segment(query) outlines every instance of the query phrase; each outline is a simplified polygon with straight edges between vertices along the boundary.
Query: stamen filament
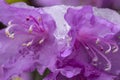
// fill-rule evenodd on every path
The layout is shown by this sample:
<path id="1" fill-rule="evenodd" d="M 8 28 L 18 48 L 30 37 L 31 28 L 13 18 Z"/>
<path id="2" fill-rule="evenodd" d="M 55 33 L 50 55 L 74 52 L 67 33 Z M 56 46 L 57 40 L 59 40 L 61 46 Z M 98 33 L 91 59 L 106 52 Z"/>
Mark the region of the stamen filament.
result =
<path id="1" fill-rule="evenodd" d="M 28 16 L 34 21 L 35 21 L 36 24 L 39 25 L 38 21 L 32 16 Z"/>
<path id="2" fill-rule="evenodd" d="M 107 64 L 107 68 L 103 69 L 106 71 L 110 70 L 112 66 L 110 61 L 108 60 L 106 56 L 101 53 L 100 51 L 95 48 L 94 47 L 93 45 L 92 47 L 97 53 L 98 51 L 99 56 L 100 55 L 106 60 Z"/>
<path id="3" fill-rule="evenodd" d="M 98 61 L 98 58 L 96 54 L 89 46 L 89 45 L 87 45 L 87 43 L 82 43 L 82 44 L 85 47 L 85 49 L 90 50 L 91 51 L 91 53 L 89 53 L 89 51 L 88 52 L 89 54 L 92 57 L 92 60 L 93 62 L 97 62 Z M 93 53 L 93 56 L 90 54 Z M 85 45 L 86 44 L 86 45 Z"/>

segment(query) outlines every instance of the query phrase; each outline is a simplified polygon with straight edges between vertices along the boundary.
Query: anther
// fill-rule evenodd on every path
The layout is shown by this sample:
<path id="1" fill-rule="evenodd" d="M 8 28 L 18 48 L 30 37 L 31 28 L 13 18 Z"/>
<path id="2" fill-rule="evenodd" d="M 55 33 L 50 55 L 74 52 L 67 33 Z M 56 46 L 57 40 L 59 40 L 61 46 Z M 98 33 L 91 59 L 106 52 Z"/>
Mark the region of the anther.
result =
<path id="1" fill-rule="evenodd" d="M 97 38 L 96 43 L 97 44 L 101 41 L 99 40 L 101 39 Z"/>
<path id="2" fill-rule="evenodd" d="M 115 48 L 113 51 L 113 53 L 117 52 L 119 49 L 119 47 L 115 44 L 114 48 Z"/>
<path id="3" fill-rule="evenodd" d="M 105 69 L 103 70 L 107 71 L 111 70 L 111 65 L 107 64 Z"/>
<path id="4" fill-rule="evenodd" d="M 8 26 L 12 25 L 12 21 L 9 21 L 8 24 Z"/>
<path id="5" fill-rule="evenodd" d="M 31 32 L 32 34 L 33 29 L 33 25 L 31 25 L 28 30 L 30 34 Z"/>
<path id="6" fill-rule="evenodd" d="M 39 44 L 43 43 L 44 41 L 44 39 L 41 39 L 39 42 Z"/>
<path id="7" fill-rule="evenodd" d="M 95 56 L 92 60 L 92 64 L 95 66 L 97 66 L 97 64 L 98 58 L 96 57 Z"/>
<path id="8" fill-rule="evenodd" d="M 16 34 L 13 33 L 9 35 L 9 38 L 14 39 L 14 35 Z"/>
<path id="9" fill-rule="evenodd" d="M 101 58 L 102 57 L 106 60 L 107 64 L 107 66 L 104 70 L 106 71 L 111 70 L 112 64 L 111 63 L 105 55 L 100 52 L 95 48 L 94 48 L 96 51 L 96 53 L 97 51 L 100 56 L 101 54 Z"/>
<path id="10" fill-rule="evenodd" d="M 92 60 L 92 61 L 97 62 L 98 60 L 97 56 L 96 58 L 95 56 Z"/>
<path id="11" fill-rule="evenodd" d="M 108 50 L 105 51 L 105 53 L 109 53 L 111 50 L 112 49 L 110 44 L 108 42 L 108 48 L 109 46 Z"/>
<path id="12" fill-rule="evenodd" d="M 26 46 L 27 46 L 27 47 L 31 45 L 32 45 L 33 41 L 32 39 L 31 41 L 27 43 L 24 43 L 21 45 Z"/>
<path id="13" fill-rule="evenodd" d="M 8 24 L 8 26 L 5 30 L 5 34 L 10 38 L 14 39 L 14 35 L 16 34 L 12 33 L 9 32 L 10 28 L 11 28 L 15 26 L 15 24 L 12 24 L 12 21 L 9 21 Z"/>

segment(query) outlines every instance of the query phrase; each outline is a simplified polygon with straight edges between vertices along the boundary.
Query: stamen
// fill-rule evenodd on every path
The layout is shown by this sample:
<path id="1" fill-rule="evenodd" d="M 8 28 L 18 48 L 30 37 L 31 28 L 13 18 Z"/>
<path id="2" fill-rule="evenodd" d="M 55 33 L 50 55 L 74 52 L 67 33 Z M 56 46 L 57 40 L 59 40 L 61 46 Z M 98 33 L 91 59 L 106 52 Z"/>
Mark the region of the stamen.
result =
<path id="1" fill-rule="evenodd" d="M 27 46 L 27 47 L 31 45 L 32 45 L 33 41 L 32 39 L 31 41 L 27 43 L 24 43 L 21 45 L 26 46 Z"/>
<path id="2" fill-rule="evenodd" d="M 111 66 L 110 68 L 108 63 L 106 67 L 104 70 L 107 71 L 111 70 Z"/>
<path id="3" fill-rule="evenodd" d="M 30 34 L 31 32 L 32 34 L 33 29 L 33 25 L 31 25 L 28 30 Z"/>
<path id="4" fill-rule="evenodd" d="M 90 51 L 93 53 L 94 57 L 92 59 L 92 64 L 95 66 L 97 66 L 97 63 L 96 63 L 98 60 L 98 58 L 95 51 L 91 48 L 90 47 Z"/>
<path id="5" fill-rule="evenodd" d="M 101 41 L 99 40 L 101 39 L 97 38 L 96 43 L 97 44 Z"/>
<path id="6" fill-rule="evenodd" d="M 92 60 L 93 62 L 97 62 L 98 60 L 97 56 L 96 58 L 95 56 Z"/>
<path id="7" fill-rule="evenodd" d="M 39 18 L 37 21 L 36 18 L 32 17 L 34 16 L 29 16 L 27 19 L 28 21 L 31 20 L 34 22 L 34 26 L 36 27 L 38 31 L 40 30 L 41 31 L 45 31 L 44 28 L 45 27 L 40 26 L 40 25 L 39 21 L 40 23 Z M 41 19 L 40 18 L 40 20 L 41 20 Z M 41 23 L 42 23 L 42 22 L 41 21 Z"/>
<path id="8" fill-rule="evenodd" d="M 112 49 L 110 44 L 108 43 L 107 42 L 108 48 L 109 46 L 108 50 L 105 51 L 105 53 L 109 53 Z"/>
<path id="9" fill-rule="evenodd" d="M 12 21 L 9 21 L 8 24 L 8 26 L 12 25 Z"/>
<path id="10" fill-rule="evenodd" d="M 14 39 L 14 35 L 16 34 L 13 33 L 9 35 L 9 38 Z"/>
<path id="11" fill-rule="evenodd" d="M 12 24 L 12 21 L 9 21 L 8 24 L 8 26 L 5 30 L 5 34 L 10 38 L 14 39 L 14 35 L 16 35 L 14 33 L 10 33 L 10 31 L 9 31 L 12 27 L 16 26 L 16 24 Z"/>
<path id="12" fill-rule="evenodd" d="M 99 57 L 94 57 L 92 60 L 92 64 L 95 66 L 97 66 L 98 58 Z"/>
<path id="13" fill-rule="evenodd" d="M 85 43 L 82 43 L 81 41 L 81 44 L 86 48 L 84 49 L 89 50 L 89 48 L 86 44 L 85 46 Z"/>
<path id="14" fill-rule="evenodd" d="M 107 68 L 104 70 L 106 71 L 110 70 L 112 66 L 110 61 L 108 60 L 106 56 L 101 53 L 100 51 L 95 48 L 93 47 L 95 46 L 92 46 L 94 50 L 106 60 L 107 64 Z"/>
<path id="15" fill-rule="evenodd" d="M 12 39 L 14 39 L 14 33 L 10 33 L 9 31 L 9 27 L 5 29 L 5 33 L 7 36 L 8 37 Z"/>
<path id="16" fill-rule="evenodd" d="M 95 51 L 92 51 L 94 50 L 90 47 L 88 47 L 90 46 L 86 44 L 85 46 L 85 43 L 82 43 L 82 44 L 85 48 L 86 49 L 91 51 L 91 52 L 90 54 L 88 50 L 88 52 L 91 57 L 92 57 L 92 61 L 95 62 L 99 61 L 98 60 L 98 58 Z M 93 56 L 91 54 L 92 52 Z"/>
<path id="17" fill-rule="evenodd" d="M 115 48 L 113 51 L 113 53 L 117 52 L 119 49 L 118 45 L 116 44 L 114 44 L 114 48 Z"/>
<path id="18" fill-rule="evenodd" d="M 39 24 L 39 23 L 33 16 L 29 16 L 29 18 L 33 20 L 38 26 Z"/>
<path id="19" fill-rule="evenodd" d="M 44 39 L 41 39 L 39 42 L 39 44 L 43 43 L 44 41 Z"/>

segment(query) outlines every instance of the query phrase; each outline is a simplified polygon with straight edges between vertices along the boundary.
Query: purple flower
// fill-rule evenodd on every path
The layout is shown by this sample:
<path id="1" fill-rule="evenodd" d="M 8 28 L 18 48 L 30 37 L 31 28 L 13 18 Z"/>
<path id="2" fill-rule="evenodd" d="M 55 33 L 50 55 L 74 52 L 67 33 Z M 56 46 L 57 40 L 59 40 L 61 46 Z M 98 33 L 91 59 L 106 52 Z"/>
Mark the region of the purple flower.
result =
<path id="1" fill-rule="evenodd" d="M 72 66 L 78 65 L 81 66 L 83 65 L 85 69 L 85 74 L 88 73 L 87 75 L 87 77 L 89 73 L 89 77 L 91 74 L 95 76 L 95 75 L 99 76 L 101 72 L 109 73 L 112 74 L 117 75 L 119 74 L 119 70 L 120 66 L 118 65 L 119 63 L 119 43 L 118 36 L 115 35 L 120 31 L 119 25 L 105 19 L 99 16 L 94 15 L 93 10 L 93 8 L 89 6 L 86 6 L 81 9 L 75 9 L 69 8 L 66 14 L 65 13 L 65 18 L 69 25 L 71 26 L 71 31 L 70 29 L 69 34 L 72 38 L 72 42 L 70 43 L 74 44 L 73 52 L 70 57 L 67 59 L 69 60 L 69 58 L 74 60 L 75 60 L 76 64 L 72 64 Z M 93 67 L 93 70 L 89 71 L 92 67 Z M 117 36 L 117 41 L 116 39 Z M 69 62 L 71 61 L 67 61 Z M 89 70 L 86 70 L 87 69 Z"/>
<path id="2" fill-rule="evenodd" d="M 52 79 L 53 80 L 81 80 L 79 79 L 86 80 L 108 80 L 119 79 L 119 68 L 120 70 L 119 61 L 119 35 L 120 25 L 119 18 L 117 21 L 117 17 L 120 17 L 117 13 L 111 10 L 107 9 L 100 9 L 94 8 L 90 6 L 86 6 L 82 7 L 74 8 L 69 8 L 68 7 L 67 12 L 65 15 L 65 20 L 67 21 L 71 28 L 68 34 L 68 46 L 71 46 L 66 48 L 65 49 L 64 51 L 59 53 L 56 64 L 56 70 L 55 72 L 51 72 L 45 79 L 46 80 Z M 108 17 L 107 13 L 112 13 L 114 17 Z M 70 41 L 69 39 L 70 37 Z"/>
<path id="3" fill-rule="evenodd" d="M 16 7 L 8 5 L 4 2 L 1 0 L 0 3 L 1 3 L 0 12 L 0 22 L 4 23 L 8 27 L 0 31 L 0 72 L 0 79 L 4 80 L 11 79 L 15 75 L 19 75 L 25 72 L 30 72 L 36 69 L 37 69 L 40 74 L 42 74 L 46 68 L 53 69 L 54 69 L 54 64 L 56 60 L 56 50 L 53 50 L 56 45 L 55 39 L 53 35 L 53 33 L 56 27 L 55 23 L 51 16 L 46 13 L 41 9 L 31 7 L 27 6 L 23 7 Z"/>
<path id="4" fill-rule="evenodd" d="M 0 21 L 8 27 L 1 30 L 0 33 L 0 79 L 4 80 L 15 79 L 21 79 L 24 73 L 31 72 L 36 69 L 41 75 L 47 67 L 51 72 L 44 80 L 81 80 L 108 80 L 119 79 L 120 70 L 119 59 L 119 41 L 120 19 L 119 21 L 120 15 L 113 11 L 108 9 L 102 9 L 94 8 L 90 6 L 76 7 L 78 8 L 72 7 L 62 6 L 58 6 L 43 8 L 35 8 L 27 5 L 23 3 L 19 3 L 10 5 L 8 5 L 3 1 L 1 0 L 0 15 Z"/>

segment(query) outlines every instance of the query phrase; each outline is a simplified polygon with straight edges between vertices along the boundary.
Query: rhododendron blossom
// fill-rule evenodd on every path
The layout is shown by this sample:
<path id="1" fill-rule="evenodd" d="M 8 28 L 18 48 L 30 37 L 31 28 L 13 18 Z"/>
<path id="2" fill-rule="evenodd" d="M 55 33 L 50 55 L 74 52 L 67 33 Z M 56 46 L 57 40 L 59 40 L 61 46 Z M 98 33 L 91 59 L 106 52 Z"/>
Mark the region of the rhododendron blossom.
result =
<path id="1" fill-rule="evenodd" d="M 45 76 L 43 80 L 119 80 L 120 68 L 119 62 L 120 50 L 120 15 L 116 12 L 112 10 L 108 9 L 97 8 L 90 6 L 81 6 L 77 7 L 67 6 L 62 6 L 60 5 L 51 7 L 37 8 L 29 6 L 24 3 L 17 3 L 9 5 L 3 0 L 0 0 L 0 22 L 2 26 L 6 26 L 6 28 L 0 30 L 0 80 L 30 80 L 30 73 L 37 70 L 39 74 L 42 75 L 46 69 L 50 70 L 47 76 Z"/>
<path id="2" fill-rule="evenodd" d="M 54 31 L 56 26 L 55 27 L 55 23 L 51 16 L 44 12 L 43 10 L 39 9 L 38 10 L 34 8 L 30 9 L 24 8 L 19 8 L 12 6 L 10 6 L 5 3 L 1 2 L 2 3 L 0 9 L 0 21 L 6 25 L 8 27 L 0 31 L 0 57 L 0 67 L 2 71 L 2 73 L 0 70 L 1 76 L 3 73 L 4 77 L 0 76 L 1 77 L 0 79 L 4 80 L 11 79 L 12 75 L 14 78 L 14 75 L 19 75 L 23 73 L 24 72 L 30 72 L 34 70 L 35 69 L 37 69 L 40 74 L 42 74 L 46 68 L 50 67 L 52 70 L 53 66 L 52 66 L 55 62 L 56 57 L 55 51 L 57 50 L 51 51 L 50 50 L 55 47 L 56 44 L 55 41 L 53 34 Z M 49 58 L 52 57 L 48 55 L 52 55 L 53 58 Z"/>

